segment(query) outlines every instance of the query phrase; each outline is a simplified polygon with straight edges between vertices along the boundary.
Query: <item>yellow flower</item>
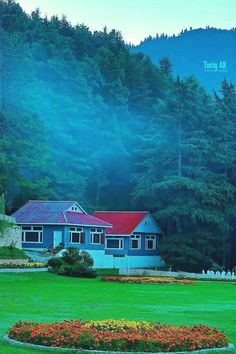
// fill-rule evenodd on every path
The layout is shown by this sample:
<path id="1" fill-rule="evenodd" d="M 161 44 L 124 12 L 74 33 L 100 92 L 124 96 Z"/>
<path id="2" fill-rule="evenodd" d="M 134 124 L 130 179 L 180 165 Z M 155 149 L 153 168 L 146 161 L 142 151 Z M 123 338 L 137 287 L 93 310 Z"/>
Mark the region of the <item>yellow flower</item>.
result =
<path id="1" fill-rule="evenodd" d="M 91 321 L 85 324 L 85 326 L 89 328 L 93 328 L 98 330 L 105 331 L 103 330 L 120 331 L 130 329 L 136 329 L 134 330 L 141 329 L 146 330 L 150 329 L 154 326 L 153 325 L 147 322 L 143 321 L 139 322 L 135 321 L 117 320 L 109 319 L 111 320 Z"/>

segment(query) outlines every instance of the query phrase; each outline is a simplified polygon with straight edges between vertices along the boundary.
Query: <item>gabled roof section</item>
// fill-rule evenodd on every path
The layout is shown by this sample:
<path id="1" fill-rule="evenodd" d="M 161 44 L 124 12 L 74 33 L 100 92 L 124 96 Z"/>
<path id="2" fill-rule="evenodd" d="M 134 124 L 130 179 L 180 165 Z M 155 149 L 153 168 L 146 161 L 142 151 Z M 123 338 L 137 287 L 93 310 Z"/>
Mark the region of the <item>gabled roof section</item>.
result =
<path id="1" fill-rule="evenodd" d="M 12 215 L 16 220 L 16 224 L 66 224 L 81 225 L 92 226 L 107 227 L 111 227 L 110 223 L 105 222 L 85 213 L 84 211 L 80 212 L 72 211 L 68 211 L 74 204 L 78 205 L 77 201 L 44 201 L 30 200 L 22 207 Z"/>
<path id="2" fill-rule="evenodd" d="M 68 210 L 65 211 L 74 211 L 87 214 L 85 210 L 76 202 L 73 202 L 75 203 L 71 205 Z"/>
<path id="3" fill-rule="evenodd" d="M 122 211 L 95 211 L 92 215 L 107 222 L 113 225 L 112 228 L 107 231 L 107 234 L 114 235 L 130 235 L 140 223 L 149 213 L 148 211 L 142 211 L 138 212 L 130 211 L 126 212 Z"/>
<path id="4" fill-rule="evenodd" d="M 107 227 L 111 228 L 112 226 L 111 224 L 94 216 L 86 214 L 79 213 L 70 211 L 67 211 L 65 214 L 67 221 L 70 224 L 86 225 L 90 226 Z"/>

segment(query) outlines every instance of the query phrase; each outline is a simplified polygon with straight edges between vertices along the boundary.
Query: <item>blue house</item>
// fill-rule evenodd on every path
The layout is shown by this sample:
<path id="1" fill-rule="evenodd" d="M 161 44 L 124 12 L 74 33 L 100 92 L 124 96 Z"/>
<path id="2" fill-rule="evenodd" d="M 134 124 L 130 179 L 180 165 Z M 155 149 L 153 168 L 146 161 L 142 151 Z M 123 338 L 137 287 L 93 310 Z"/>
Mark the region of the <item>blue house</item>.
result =
<path id="1" fill-rule="evenodd" d="M 76 201 L 43 201 L 31 200 L 12 215 L 15 219 L 17 224 L 21 227 L 22 235 L 22 248 L 26 250 L 33 250 L 42 251 L 48 248 L 54 248 L 63 244 L 64 248 L 73 247 L 88 251 L 94 259 L 94 266 L 98 268 L 127 267 L 140 267 L 159 266 L 161 261 L 158 250 L 158 241 L 160 233 L 160 229 L 153 217 L 147 212 L 96 212 L 92 215 L 87 214 Z"/>
<path id="2" fill-rule="evenodd" d="M 31 200 L 12 215 L 16 220 L 17 225 L 21 226 L 22 232 L 22 248 L 30 250 L 43 250 L 50 247 L 54 248 L 63 243 L 65 247 L 79 246 L 80 249 L 93 249 L 98 250 L 104 248 L 104 242 L 105 228 L 113 226 L 110 224 L 86 213 L 76 201 L 39 201 Z"/>
<path id="3" fill-rule="evenodd" d="M 112 228 L 106 228 L 105 242 L 104 246 L 106 255 L 112 255 L 115 259 L 114 263 L 121 267 L 145 267 L 160 266 L 162 263 L 159 253 L 159 239 L 161 232 L 160 228 L 151 214 L 147 211 L 130 211 L 126 212 L 114 211 L 109 212 L 105 211 L 98 211 L 93 213 L 94 216 L 107 222 L 112 225 Z"/>

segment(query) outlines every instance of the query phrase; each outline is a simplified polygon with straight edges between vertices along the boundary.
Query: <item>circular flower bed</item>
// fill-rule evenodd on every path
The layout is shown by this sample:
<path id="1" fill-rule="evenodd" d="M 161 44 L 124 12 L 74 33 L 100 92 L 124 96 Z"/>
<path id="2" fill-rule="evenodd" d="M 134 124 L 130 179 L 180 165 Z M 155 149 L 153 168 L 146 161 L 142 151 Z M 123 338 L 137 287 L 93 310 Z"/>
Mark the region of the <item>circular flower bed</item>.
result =
<path id="1" fill-rule="evenodd" d="M 107 276 L 102 278 L 103 281 L 116 281 L 124 283 L 148 283 L 167 284 L 184 284 L 189 285 L 196 284 L 196 281 L 184 279 L 179 279 L 168 277 L 162 277 L 144 276 Z"/>
<path id="2" fill-rule="evenodd" d="M 91 321 L 83 322 L 82 321 L 66 321 L 47 324 L 24 322 L 17 322 L 11 329 L 8 334 L 9 338 L 22 342 L 52 347 L 71 348 L 80 349 L 108 351 L 131 352 L 165 352 L 190 351 L 202 349 L 217 348 L 227 347 L 228 343 L 227 339 L 224 334 L 215 328 L 209 328 L 208 326 L 200 325 L 191 327 L 183 326 L 177 327 L 155 323 L 129 321 L 119 320 Z"/>

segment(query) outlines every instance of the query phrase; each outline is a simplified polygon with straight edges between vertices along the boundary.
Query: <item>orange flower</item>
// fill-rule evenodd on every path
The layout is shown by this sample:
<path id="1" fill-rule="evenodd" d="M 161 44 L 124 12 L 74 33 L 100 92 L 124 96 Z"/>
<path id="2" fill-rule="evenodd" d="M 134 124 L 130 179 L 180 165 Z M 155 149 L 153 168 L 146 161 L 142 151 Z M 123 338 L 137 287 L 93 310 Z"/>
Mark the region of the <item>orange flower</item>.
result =
<path id="1" fill-rule="evenodd" d="M 227 339 L 224 334 L 216 329 L 201 325 L 191 327 L 183 326 L 177 327 L 155 323 L 138 322 L 132 321 L 108 320 L 106 321 L 88 321 L 84 322 L 78 321 L 71 321 L 55 322 L 50 324 L 46 324 L 23 322 L 16 323 L 8 333 L 9 337 L 23 342 L 27 342 L 55 347 L 60 347 L 107 350 L 122 351 L 173 351 L 192 350 L 205 348 L 224 347 L 228 344 Z"/>

